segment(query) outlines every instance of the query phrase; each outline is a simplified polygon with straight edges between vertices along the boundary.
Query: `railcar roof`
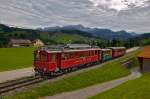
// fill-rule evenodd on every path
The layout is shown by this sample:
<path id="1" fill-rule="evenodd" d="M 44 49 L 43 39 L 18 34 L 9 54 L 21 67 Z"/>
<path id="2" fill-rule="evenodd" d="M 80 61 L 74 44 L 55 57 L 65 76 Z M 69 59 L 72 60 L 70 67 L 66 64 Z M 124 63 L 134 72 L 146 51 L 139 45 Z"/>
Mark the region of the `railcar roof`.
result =
<path id="1" fill-rule="evenodd" d="M 93 47 L 87 44 L 67 44 L 66 48 L 67 47 L 72 49 L 83 48 L 91 48 Z"/>
<path id="2" fill-rule="evenodd" d="M 96 46 L 94 46 L 94 47 L 87 44 L 68 44 L 66 45 L 52 45 L 43 47 L 40 49 L 38 50 L 43 50 L 49 53 L 55 53 L 70 52 L 85 51 L 89 50 L 88 51 L 96 50 L 100 50 L 100 48 Z"/>
<path id="3" fill-rule="evenodd" d="M 77 52 L 88 51 L 101 50 L 100 48 L 91 48 L 89 49 L 70 49 L 58 50 L 45 50 L 49 53 L 56 53 L 69 52 Z"/>

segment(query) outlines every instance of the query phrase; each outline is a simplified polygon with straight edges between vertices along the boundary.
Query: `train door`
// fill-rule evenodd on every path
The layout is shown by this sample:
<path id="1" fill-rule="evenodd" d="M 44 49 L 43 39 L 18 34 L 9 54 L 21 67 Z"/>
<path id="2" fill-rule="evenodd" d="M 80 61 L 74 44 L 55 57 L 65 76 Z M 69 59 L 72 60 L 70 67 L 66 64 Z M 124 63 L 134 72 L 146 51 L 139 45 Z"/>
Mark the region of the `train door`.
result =
<path id="1" fill-rule="evenodd" d="M 60 69 L 61 63 L 61 53 L 57 53 L 56 56 L 56 65 L 58 69 Z"/>
<path id="2" fill-rule="evenodd" d="M 59 53 L 52 53 L 51 56 L 52 62 L 55 63 L 56 68 L 55 66 L 56 70 L 54 71 L 59 71 L 60 67 L 60 59 L 61 61 L 60 57 L 61 59 L 61 54 Z"/>
<path id="3" fill-rule="evenodd" d="M 100 50 L 98 50 L 99 61 L 102 61 L 102 51 Z"/>

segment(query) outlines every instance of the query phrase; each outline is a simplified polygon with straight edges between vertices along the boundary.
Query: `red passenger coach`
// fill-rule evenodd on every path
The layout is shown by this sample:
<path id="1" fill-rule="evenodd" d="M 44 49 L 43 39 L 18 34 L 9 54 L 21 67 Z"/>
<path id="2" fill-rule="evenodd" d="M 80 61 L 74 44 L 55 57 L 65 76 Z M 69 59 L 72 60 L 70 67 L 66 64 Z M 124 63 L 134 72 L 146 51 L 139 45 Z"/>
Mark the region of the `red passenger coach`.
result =
<path id="1" fill-rule="evenodd" d="M 95 63 L 101 61 L 101 52 L 100 48 L 92 48 L 91 46 L 83 44 L 77 45 L 79 44 L 68 44 L 67 46 L 51 47 L 53 46 L 42 48 L 40 49 L 35 51 L 34 54 L 35 58 L 34 59 L 34 63 L 35 71 L 39 73 L 45 74 L 55 72 L 60 72 L 64 70 L 72 68 L 77 67 L 91 63 Z"/>
<path id="2" fill-rule="evenodd" d="M 112 48 L 113 58 L 115 58 L 125 55 L 126 51 L 126 48 L 124 47 L 109 47 L 111 50 Z"/>

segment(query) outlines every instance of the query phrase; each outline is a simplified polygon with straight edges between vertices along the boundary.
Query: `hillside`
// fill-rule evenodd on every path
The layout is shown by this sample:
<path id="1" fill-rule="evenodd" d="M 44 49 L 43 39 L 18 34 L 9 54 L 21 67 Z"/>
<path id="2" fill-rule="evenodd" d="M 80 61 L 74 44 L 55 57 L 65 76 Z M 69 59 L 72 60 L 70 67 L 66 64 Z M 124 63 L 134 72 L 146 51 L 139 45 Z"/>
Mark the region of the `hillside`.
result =
<path id="1" fill-rule="evenodd" d="M 141 34 L 136 36 L 132 38 L 131 39 L 141 44 L 142 45 L 149 45 L 150 43 L 150 33 L 143 33 L 145 34 Z"/>

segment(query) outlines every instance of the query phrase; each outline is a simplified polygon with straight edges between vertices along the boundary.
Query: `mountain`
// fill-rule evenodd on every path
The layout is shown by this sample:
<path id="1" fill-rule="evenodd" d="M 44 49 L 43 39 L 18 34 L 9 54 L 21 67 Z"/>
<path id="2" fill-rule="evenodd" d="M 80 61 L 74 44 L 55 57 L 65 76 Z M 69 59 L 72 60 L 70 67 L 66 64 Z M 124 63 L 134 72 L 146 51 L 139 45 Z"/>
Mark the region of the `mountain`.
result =
<path id="1" fill-rule="evenodd" d="M 140 34 L 136 35 L 132 38 L 130 39 L 135 39 L 139 40 L 150 39 L 150 33 L 142 33 L 144 34 Z"/>
<path id="2" fill-rule="evenodd" d="M 130 39 L 131 41 L 135 41 L 141 45 L 150 45 L 150 33 L 143 33 L 145 34 L 141 34 L 137 35 Z"/>
<path id="3" fill-rule="evenodd" d="M 150 33 L 145 33 L 138 36 L 138 37 L 142 39 L 150 39 Z"/>
<path id="4" fill-rule="evenodd" d="M 57 32 L 64 31 L 69 31 L 74 30 L 82 32 L 86 32 L 87 34 L 91 34 L 92 36 L 99 37 L 103 39 L 112 40 L 114 39 L 119 40 L 117 39 L 121 40 L 125 40 L 133 37 L 136 36 L 136 33 L 129 33 L 125 31 L 119 31 L 115 32 L 111 30 L 107 29 L 92 28 L 85 27 L 81 25 L 67 25 L 69 26 L 58 27 L 60 26 L 54 27 L 48 27 L 43 29 L 43 31 L 47 31 L 51 32 L 50 31 L 52 32 L 57 31 Z"/>

